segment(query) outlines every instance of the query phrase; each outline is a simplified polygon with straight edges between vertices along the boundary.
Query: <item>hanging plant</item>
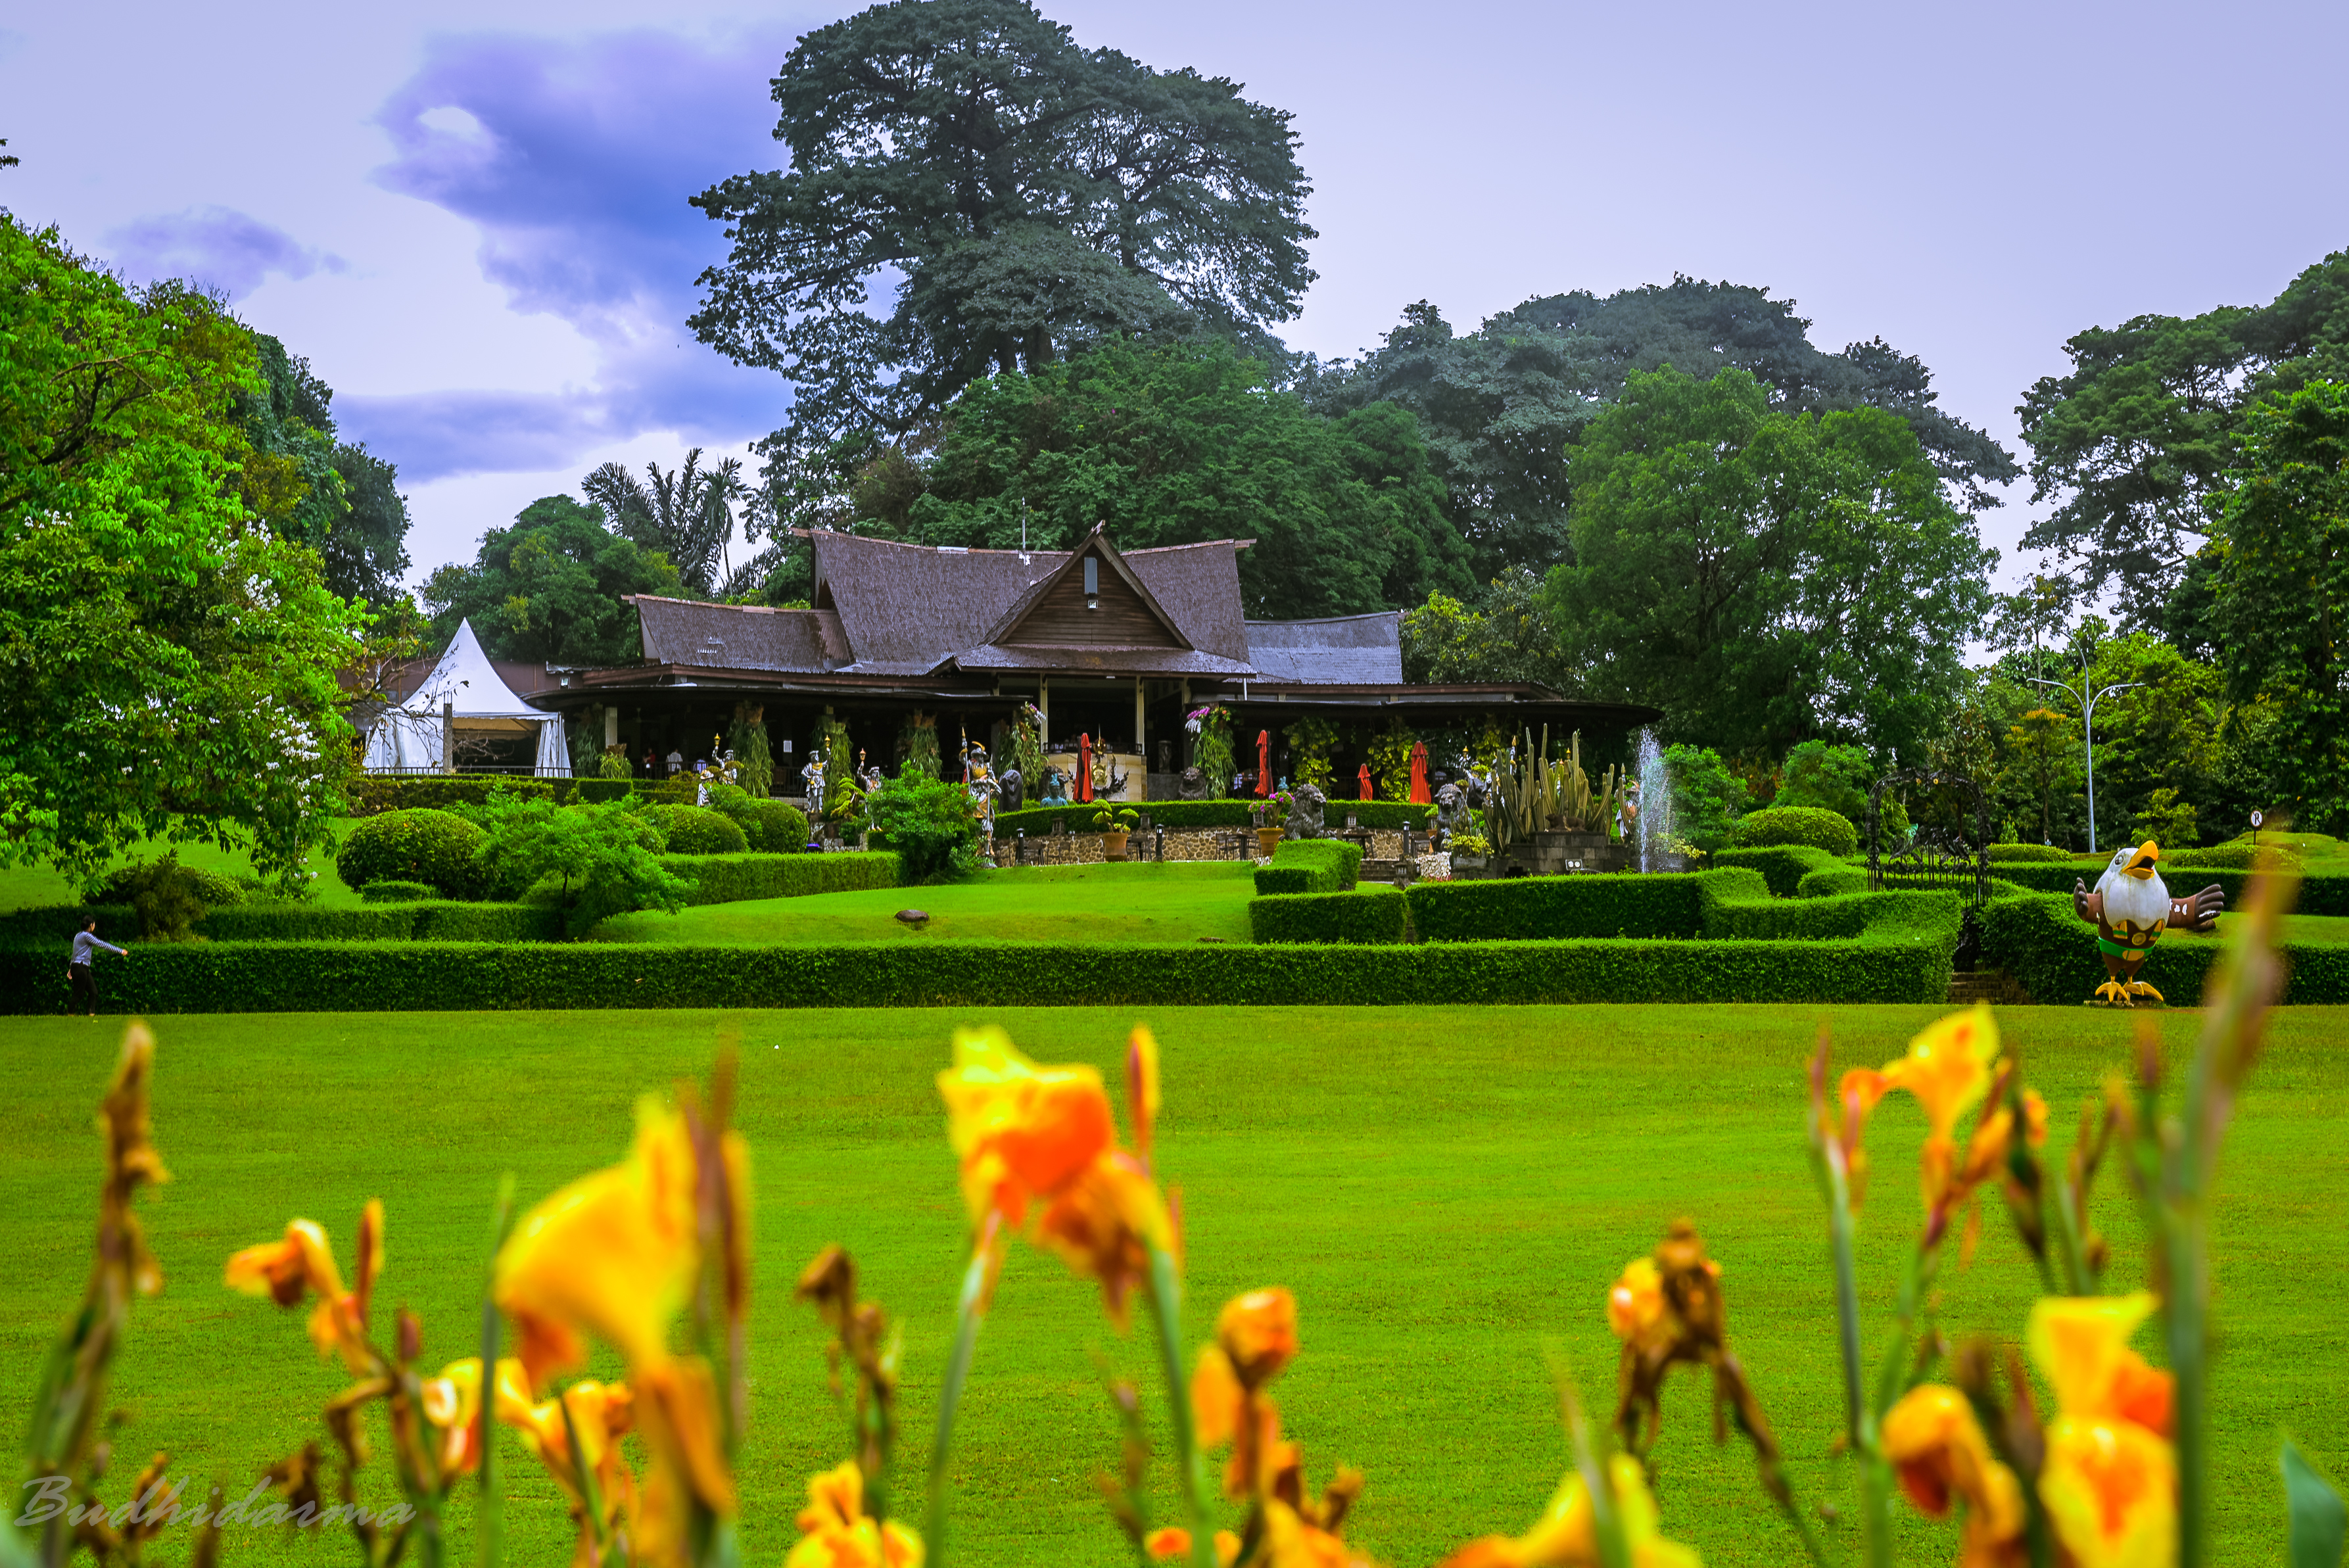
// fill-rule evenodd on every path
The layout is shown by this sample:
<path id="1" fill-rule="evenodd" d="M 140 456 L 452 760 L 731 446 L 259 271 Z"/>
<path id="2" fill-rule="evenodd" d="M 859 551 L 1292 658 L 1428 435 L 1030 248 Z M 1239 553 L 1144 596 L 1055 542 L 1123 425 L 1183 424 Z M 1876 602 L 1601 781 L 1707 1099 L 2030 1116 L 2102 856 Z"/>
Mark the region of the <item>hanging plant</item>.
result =
<path id="1" fill-rule="evenodd" d="M 1334 722 L 1322 718 L 1309 718 L 1288 724 L 1283 734 L 1290 753 L 1290 775 L 1298 784 L 1309 784 L 1326 790 L 1335 769 L 1331 758 L 1340 742 L 1340 730 Z"/>
<path id="2" fill-rule="evenodd" d="M 1411 794 L 1411 752 L 1420 737 L 1403 726 L 1399 719 L 1390 719 L 1387 730 L 1372 739 L 1367 750 L 1379 799 L 1390 801 L 1408 801 Z"/>
<path id="3" fill-rule="evenodd" d="M 1211 798 L 1221 798 L 1230 786 L 1236 761 L 1231 740 L 1233 716 L 1227 708 L 1213 704 L 1197 709 L 1186 715 L 1185 728 L 1194 737 L 1194 763 L 1206 776 L 1214 790 Z"/>
<path id="4" fill-rule="evenodd" d="M 935 716 L 916 711 L 909 716 L 898 738 L 899 778 L 921 777 L 935 780 L 939 776 L 940 758 Z"/>
<path id="5" fill-rule="evenodd" d="M 763 722 L 763 706 L 745 701 L 736 705 L 728 742 L 735 754 L 740 784 L 757 800 L 771 796 L 775 770 L 768 733 Z"/>

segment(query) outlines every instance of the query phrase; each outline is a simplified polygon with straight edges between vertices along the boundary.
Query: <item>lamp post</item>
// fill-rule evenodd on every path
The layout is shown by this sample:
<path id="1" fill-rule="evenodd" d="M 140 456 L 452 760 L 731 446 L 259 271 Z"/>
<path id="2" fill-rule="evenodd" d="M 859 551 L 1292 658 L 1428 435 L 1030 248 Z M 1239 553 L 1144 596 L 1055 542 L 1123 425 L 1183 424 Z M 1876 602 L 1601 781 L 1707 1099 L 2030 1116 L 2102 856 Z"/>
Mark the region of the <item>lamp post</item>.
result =
<path id="1" fill-rule="evenodd" d="M 2091 855 L 2097 853 L 2093 763 L 2093 716 L 2095 706 L 2104 697 L 2120 691 L 2143 686 L 2145 682 L 2116 683 L 2088 695 L 2088 679 L 2084 663 L 2082 685 L 2077 692 L 2067 684 L 2032 678 L 2024 678 L 2032 682 L 2064 691 L 2067 695 L 2083 701 L 2088 824 Z"/>

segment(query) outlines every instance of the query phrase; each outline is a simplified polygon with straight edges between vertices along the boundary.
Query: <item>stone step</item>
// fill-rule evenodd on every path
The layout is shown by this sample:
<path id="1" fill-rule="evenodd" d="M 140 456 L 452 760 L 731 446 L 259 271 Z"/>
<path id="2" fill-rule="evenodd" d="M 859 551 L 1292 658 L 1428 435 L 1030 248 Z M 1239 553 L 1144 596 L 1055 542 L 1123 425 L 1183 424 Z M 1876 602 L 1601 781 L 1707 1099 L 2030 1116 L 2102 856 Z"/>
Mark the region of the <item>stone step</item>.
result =
<path id="1" fill-rule="evenodd" d="M 1978 1002 L 1987 1002 L 1996 1005 L 2029 1005 L 2033 1001 L 2018 980 L 2002 970 L 1984 967 L 1971 972 L 1952 974 L 1947 995 L 1948 1003 L 1954 1005 L 1971 1005 Z"/>

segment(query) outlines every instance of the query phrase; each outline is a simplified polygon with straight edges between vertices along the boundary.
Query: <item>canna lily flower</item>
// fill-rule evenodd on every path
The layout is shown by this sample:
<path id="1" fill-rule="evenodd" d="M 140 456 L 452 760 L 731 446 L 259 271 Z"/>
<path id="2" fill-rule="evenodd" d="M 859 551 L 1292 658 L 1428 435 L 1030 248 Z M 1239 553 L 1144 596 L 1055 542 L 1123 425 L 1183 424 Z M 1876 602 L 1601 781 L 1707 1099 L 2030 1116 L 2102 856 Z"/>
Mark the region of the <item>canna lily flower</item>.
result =
<path id="1" fill-rule="evenodd" d="M 1041 1067 L 1014 1048 L 999 1028 L 956 1032 L 954 1067 L 938 1075 L 938 1088 L 949 1109 L 949 1137 L 961 1163 L 961 1182 L 974 1231 L 991 1209 L 1015 1226 L 1025 1220 L 1030 1201 L 1056 1198 L 1088 1171 L 1114 1144 L 1110 1105 L 1098 1072 L 1088 1066 Z"/>
<path id="2" fill-rule="evenodd" d="M 1161 1107 L 1158 1054 L 1154 1033 L 1145 1026 L 1138 1025 L 1130 1033 L 1126 1069 L 1129 1106 L 1133 1121 L 1134 1148 L 1146 1170 L 1150 1159 L 1154 1134 L 1154 1124 Z"/>
<path id="3" fill-rule="evenodd" d="M 1960 1118 L 1989 1094 L 1999 1049 L 1998 1031 L 1987 1003 L 1978 1003 L 1971 1012 L 1951 1014 L 1938 1021 L 1912 1040 L 1908 1054 L 1879 1070 L 1886 1089 L 1905 1089 L 1918 1099 L 1927 1113 L 1930 1129 L 1923 1154 L 1922 1175 L 1928 1213 L 1944 1209 L 1955 1184 L 1955 1127 Z"/>
<path id="4" fill-rule="evenodd" d="M 1922 1385 L 1909 1391 L 1886 1414 L 1881 1438 L 1884 1454 L 1896 1469 L 1902 1490 L 1920 1511 L 1933 1519 L 1947 1518 L 1954 1500 L 1967 1505 L 1958 1568 L 2019 1568 L 2027 1559 L 2024 1498 L 2013 1471 L 1993 1457 L 1972 1407 L 1960 1391 L 1941 1385 Z"/>
<path id="5" fill-rule="evenodd" d="M 1625 1343 L 1645 1346 L 1671 1339 L 1670 1316 L 1663 1293 L 1661 1277 L 1652 1257 L 1642 1256 L 1629 1262 L 1609 1293 L 1606 1312 L 1610 1330 Z"/>
<path id="6" fill-rule="evenodd" d="M 1601 1563 L 1590 1497 L 1578 1471 L 1570 1473 L 1542 1516 L 1524 1537 L 1489 1536 L 1470 1543 L 1444 1560 L 1439 1568 L 1599 1568 Z M 1639 1460 L 1619 1452 L 1608 1459 L 1609 1482 L 1633 1568 L 1700 1568 L 1695 1551 L 1661 1536 L 1660 1516 Z"/>
<path id="7" fill-rule="evenodd" d="M 1295 1299 L 1287 1288 L 1274 1287 L 1249 1292 L 1226 1303 L 1216 1321 L 1217 1342 L 1237 1378 L 1248 1388 L 1260 1388 L 1272 1380 L 1299 1353 Z"/>
<path id="8" fill-rule="evenodd" d="M 365 1323 L 368 1299 L 382 1265 L 382 1211 L 379 1200 L 369 1200 L 362 1218 L 359 1260 L 361 1290 L 347 1293 L 324 1229 L 312 1220 L 298 1219 L 289 1223 L 282 1241 L 243 1248 L 230 1257 L 223 1282 L 231 1288 L 254 1296 L 267 1295 L 283 1307 L 295 1306 L 310 1293 L 318 1298 L 305 1328 L 322 1358 L 339 1349 L 354 1376 L 365 1370 L 371 1354 L 366 1341 Z"/>
<path id="9" fill-rule="evenodd" d="M 698 1265 L 695 1199 L 697 1163 L 684 1116 L 647 1097 L 637 1106 L 637 1130 L 630 1154 L 623 1163 L 581 1179 L 552 1195 L 525 1215 L 498 1255 L 493 1272 L 493 1297 L 521 1330 L 520 1356 L 533 1389 L 554 1370 L 586 1365 L 585 1334 L 592 1334 L 619 1348 L 633 1369 L 667 1361 L 667 1326 L 688 1297 Z"/>
<path id="10" fill-rule="evenodd" d="M 1371 1559 L 1343 1541 L 1334 1531 L 1323 1528 L 1302 1516 L 1298 1510 L 1278 1500 L 1268 1501 L 1265 1509 L 1266 1532 L 1269 1551 L 1266 1560 L 1271 1568 L 1371 1568 Z"/>
<path id="11" fill-rule="evenodd" d="M 1189 1532 L 1180 1527 L 1164 1527 L 1149 1532 L 1143 1542 L 1144 1552 L 1154 1561 L 1185 1562 L 1190 1554 L 1192 1539 Z M 1215 1532 L 1213 1542 L 1219 1568 L 1231 1568 L 1238 1554 L 1239 1537 L 1228 1529 Z"/>
<path id="12" fill-rule="evenodd" d="M 481 1361 L 477 1355 L 451 1363 L 436 1377 L 421 1384 L 421 1411 L 429 1423 L 441 1434 L 436 1459 L 443 1476 L 471 1473 L 479 1466 Z M 520 1362 L 512 1357 L 498 1362 L 494 1415 L 505 1421 L 510 1404 L 527 1405 L 527 1388 Z"/>
<path id="13" fill-rule="evenodd" d="M 787 1556 L 785 1568 L 921 1568 L 925 1548 L 917 1533 L 893 1521 L 883 1524 L 864 1515 L 862 1504 L 863 1475 L 855 1461 L 850 1460 L 812 1478 L 808 1485 L 810 1505 L 796 1517 L 802 1537 Z"/>
<path id="14" fill-rule="evenodd" d="M 1101 1282 L 1110 1317 L 1122 1332 L 1128 1324 L 1127 1296 L 1146 1280 L 1151 1250 L 1174 1251 L 1174 1229 L 1162 1196 L 1136 1158 L 1122 1150 L 1100 1155 L 1055 1196 L 1038 1221 L 1035 1238 L 1061 1256 L 1074 1272 Z"/>
<path id="15" fill-rule="evenodd" d="M 2077 1568 L 2164 1568 L 2174 1560 L 2178 1530 L 2176 1455 L 2167 1436 L 2171 1419 L 2169 1375 L 2149 1367 L 2125 1342 L 2156 1307 L 2155 1297 L 2143 1292 L 2118 1298 L 2047 1298 L 2035 1304 L 2025 1332 L 2030 1353 L 2055 1391 L 2059 1414 L 2048 1428 L 2038 1491 L 2060 1541 Z"/>

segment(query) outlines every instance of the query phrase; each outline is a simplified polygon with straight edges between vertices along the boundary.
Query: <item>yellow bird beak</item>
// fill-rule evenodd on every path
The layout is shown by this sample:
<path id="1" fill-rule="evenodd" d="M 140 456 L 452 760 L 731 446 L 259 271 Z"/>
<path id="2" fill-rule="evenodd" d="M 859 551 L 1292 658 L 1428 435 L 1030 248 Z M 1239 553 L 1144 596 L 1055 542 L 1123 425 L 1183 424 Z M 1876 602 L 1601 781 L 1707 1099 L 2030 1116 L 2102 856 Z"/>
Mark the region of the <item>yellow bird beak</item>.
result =
<path id="1" fill-rule="evenodd" d="M 2126 875 L 2143 880 L 2152 877 L 2160 853 L 2157 841 L 2149 839 L 2137 847 L 2123 869 Z"/>

